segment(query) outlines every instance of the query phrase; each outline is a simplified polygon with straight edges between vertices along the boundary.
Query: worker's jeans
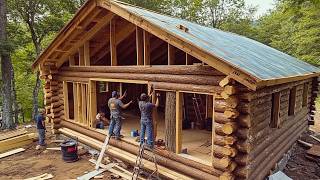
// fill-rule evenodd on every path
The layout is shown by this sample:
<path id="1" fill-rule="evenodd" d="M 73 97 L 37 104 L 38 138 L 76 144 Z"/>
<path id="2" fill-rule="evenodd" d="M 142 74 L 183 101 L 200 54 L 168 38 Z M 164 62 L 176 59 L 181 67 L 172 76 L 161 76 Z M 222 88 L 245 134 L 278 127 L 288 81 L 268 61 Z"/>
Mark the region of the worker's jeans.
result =
<path id="1" fill-rule="evenodd" d="M 39 140 L 38 144 L 42 146 L 46 145 L 45 144 L 45 129 L 38 129 L 39 139 Z"/>
<path id="2" fill-rule="evenodd" d="M 153 126 L 152 120 L 148 121 L 141 121 L 141 125 L 140 142 L 141 144 L 144 143 L 145 135 L 146 133 L 147 139 L 147 145 L 148 145 L 152 148 L 154 144 Z"/>
<path id="3" fill-rule="evenodd" d="M 120 138 L 121 124 L 121 119 L 120 117 L 118 118 L 111 117 L 111 122 L 109 126 L 109 135 L 112 136 L 110 135 L 114 134 L 116 138 Z"/>

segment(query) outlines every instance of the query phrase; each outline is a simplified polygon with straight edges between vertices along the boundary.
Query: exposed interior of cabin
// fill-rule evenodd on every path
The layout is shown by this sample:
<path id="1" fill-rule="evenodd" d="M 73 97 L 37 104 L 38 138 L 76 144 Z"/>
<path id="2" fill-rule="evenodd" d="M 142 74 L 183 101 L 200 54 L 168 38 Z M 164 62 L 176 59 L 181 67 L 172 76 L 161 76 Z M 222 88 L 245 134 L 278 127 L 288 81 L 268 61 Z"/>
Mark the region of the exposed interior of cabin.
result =
<path id="1" fill-rule="evenodd" d="M 75 50 L 62 65 L 62 67 L 93 66 L 132 66 L 130 67 L 147 65 L 150 66 L 175 66 L 188 65 L 207 66 L 202 61 L 173 46 L 122 18 L 118 16 L 114 16 L 107 25 L 101 27 L 90 40 L 84 42 L 84 45 Z M 166 137 L 166 120 L 173 119 L 173 132 L 176 132 L 175 115 L 176 106 L 181 114 L 182 122 L 179 140 L 181 145 L 176 152 L 189 156 L 194 157 L 201 161 L 211 165 L 212 143 L 213 94 L 203 93 L 185 92 L 181 93 L 181 105 L 176 105 L 176 100 L 166 96 L 168 95 L 167 90 L 163 89 L 157 89 L 157 93 L 161 93 L 160 100 L 160 105 L 154 113 L 156 124 L 155 128 L 156 140 L 177 141 Z M 107 119 L 110 115 L 107 105 L 107 101 L 111 96 L 111 92 L 115 90 L 121 93 L 127 92 L 127 96 L 123 103 L 133 100 L 134 104 L 127 109 L 123 111 L 123 117 L 122 132 L 125 140 L 135 143 L 137 138 L 131 137 L 131 131 L 136 130 L 140 130 L 140 114 L 137 102 L 141 93 L 148 93 L 148 82 L 127 81 L 125 76 L 122 80 L 110 80 L 98 77 L 95 79 L 91 79 L 90 84 L 86 83 L 67 81 L 65 83 L 67 98 L 67 119 L 88 127 L 95 128 L 95 122 L 94 115 L 99 111 L 105 112 Z M 108 15 L 106 11 L 97 11 L 94 17 L 89 18 L 99 19 Z M 97 22 L 92 22 L 84 25 L 88 31 Z M 168 103 L 173 103 L 169 107 Z M 165 114 L 170 112 L 171 110 L 171 114 Z"/>

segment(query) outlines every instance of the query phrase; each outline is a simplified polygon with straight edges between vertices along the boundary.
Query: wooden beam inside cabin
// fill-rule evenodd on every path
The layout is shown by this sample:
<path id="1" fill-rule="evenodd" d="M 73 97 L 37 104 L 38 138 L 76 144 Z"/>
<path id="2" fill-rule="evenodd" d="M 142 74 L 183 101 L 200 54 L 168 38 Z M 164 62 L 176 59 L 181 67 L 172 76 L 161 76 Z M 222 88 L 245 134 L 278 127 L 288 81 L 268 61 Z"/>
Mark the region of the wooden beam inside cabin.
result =
<path id="1" fill-rule="evenodd" d="M 86 41 L 84 44 L 84 65 L 86 66 L 90 66 L 90 41 Z"/>
<path id="2" fill-rule="evenodd" d="M 63 87 L 64 103 L 64 110 L 65 118 L 68 119 L 70 118 L 69 113 L 69 107 L 68 92 L 68 84 L 65 80 L 63 83 Z"/>
<path id="3" fill-rule="evenodd" d="M 176 50 L 175 47 L 169 44 L 168 45 L 168 65 L 174 65 L 176 60 L 175 57 Z"/>
<path id="4" fill-rule="evenodd" d="M 77 83 L 73 83 L 73 94 L 74 106 L 73 110 L 74 108 L 74 121 L 77 122 L 78 122 L 79 118 L 78 120 L 79 117 L 78 116 L 78 101 L 77 96 L 78 98 L 77 94 L 78 90 L 76 89 L 78 88 Z"/>
<path id="5" fill-rule="evenodd" d="M 183 116 L 182 111 L 183 106 L 182 105 L 183 93 L 182 93 L 178 91 L 176 93 L 176 153 L 179 154 L 181 153 L 182 147 L 182 125 L 183 121 L 182 116 Z"/>
<path id="6" fill-rule="evenodd" d="M 186 65 L 192 65 L 193 64 L 193 60 L 192 62 L 193 57 L 187 53 L 186 54 Z"/>
<path id="7" fill-rule="evenodd" d="M 111 66 L 117 66 L 118 62 L 117 64 L 117 51 L 116 34 L 116 20 L 117 19 L 113 18 L 110 23 L 110 44 L 111 60 Z"/>
<path id="8" fill-rule="evenodd" d="M 150 65 L 150 54 L 151 56 L 150 47 L 150 35 L 147 31 L 143 31 L 144 48 L 144 65 L 146 66 Z"/>
<path id="9" fill-rule="evenodd" d="M 97 98 L 96 85 L 96 81 L 90 81 L 89 84 L 89 90 L 90 102 L 89 100 L 90 106 L 89 110 L 90 114 L 90 121 L 91 127 L 94 127 L 95 123 L 94 121 L 95 121 L 97 113 Z"/>
<path id="10" fill-rule="evenodd" d="M 81 48 L 80 46 L 78 50 L 79 54 L 79 66 L 85 66 L 84 52 L 84 48 L 82 45 Z"/>
<path id="11" fill-rule="evenodd" d="M 143 63 L 143 47 L 144 49 L 143 44 L 144 41 L 143 36 L 143 31 L 140 27 L 136 26 L 136 43 L 137 59 L 137 65 L 140 66 L 138 65 L 143 65 L 144 61 Z"/>

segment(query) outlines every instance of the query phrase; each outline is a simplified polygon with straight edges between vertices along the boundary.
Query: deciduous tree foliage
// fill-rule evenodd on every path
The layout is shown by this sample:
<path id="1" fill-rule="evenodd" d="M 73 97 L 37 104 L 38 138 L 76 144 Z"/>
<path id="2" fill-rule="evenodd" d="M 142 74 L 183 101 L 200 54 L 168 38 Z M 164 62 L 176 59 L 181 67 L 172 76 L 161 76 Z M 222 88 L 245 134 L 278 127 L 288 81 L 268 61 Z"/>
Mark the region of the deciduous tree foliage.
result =
<path id="1" fill-rule="evenodd" d="M 207 26 L 243 35 L 256 40 L 273 47 L 307 62 L 320 66 L 320 5 L 319 0 L 280 0 L 276 1 L 276 7 L 266 14 L 258 19 L 253 18 L 257 8 L 248 6 L 244 0 L 124 0 L 125 2 L 155 11 L 191 21 Z M 15 79 L 16 83 L 17 98 L 19 105 L 23 110 L 29 119 L 33 108 L 33 116 L 36 112 L 37 104 L 42 102 L 42 95 L 37 96 L 39 89 L 39 81 L 36 76 L 31 70 L 31 64 L 40 53 L 42 49 L 48 45 L 62 27 L 73 15 L 76 11 L 84 2 L 84 0 L 65 0 L 61 1 L 43 0 L 7 0 L 8 4 L 9 20 L 7 29 L 10 42 L 13 46 L 12 57 L 14 69 L 16 73 Z"/>

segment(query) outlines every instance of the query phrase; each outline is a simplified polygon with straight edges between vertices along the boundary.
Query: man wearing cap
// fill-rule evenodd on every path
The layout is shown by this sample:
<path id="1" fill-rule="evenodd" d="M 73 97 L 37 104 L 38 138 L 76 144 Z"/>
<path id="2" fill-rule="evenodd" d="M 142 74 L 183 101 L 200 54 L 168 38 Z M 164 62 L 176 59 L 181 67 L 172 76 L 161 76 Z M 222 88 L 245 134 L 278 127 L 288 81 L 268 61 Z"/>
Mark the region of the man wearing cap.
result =
<path id="1" fill-rule="evenodd" d="M 151 92 L 149 96 L 147 94 L 143 93 L 140 95 L 139 108 L 141 112 L 141 129 L 140 140 L 140 144 L 142 144 L 144 143 L 145 135 L 146 133 L 147 139 L 147 146 L 152 149 L 154 144 L 153 126 L 152 115 L 152 109 L 159 106 L 159 98 L 160 94 L 155 95 L 157 96 L 156 103 L 154 104 L 150 102 L 149 101 L 149 97 L 151 96 Z"/>
<path id="2" fill-rule="evenodd" d="M 113 91 L 112 94 L 112 98 L 110 98 L 108 102 L 108 106 L 110 110 L 110 120 L 111 120 L 109 128 L 109 135 L 110 137 L 113 133 L 115 137 L 115 139 L 119 140 L 120 138 L 121 124 L 121 120 L 122 116 L 121 115 L 121 111 L 122 109 L 126 109 L 132 102 L 131 100 L 128 104 L 123 104 L 122 99 L 126 96 L 126 92 L 122 95 L 124 96 L 119 97 L 119 93 L 117 91 Z"/>

